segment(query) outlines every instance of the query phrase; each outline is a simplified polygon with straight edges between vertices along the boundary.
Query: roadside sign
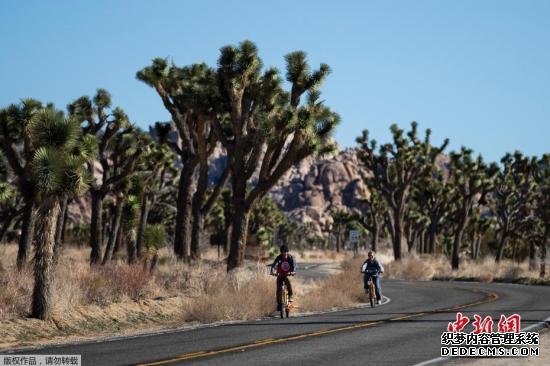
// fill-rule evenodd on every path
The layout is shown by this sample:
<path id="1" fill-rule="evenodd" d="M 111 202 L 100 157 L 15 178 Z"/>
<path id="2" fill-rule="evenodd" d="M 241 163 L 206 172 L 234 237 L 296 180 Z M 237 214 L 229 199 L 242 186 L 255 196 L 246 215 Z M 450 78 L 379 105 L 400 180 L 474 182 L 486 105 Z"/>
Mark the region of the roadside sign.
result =
<path id="1" fill-rule="evenodd" d="M 358 242 L 359 240 L 359 231 L 357 230 L 350 230 L 349 233 L 349 238 L 350 242 Z"/>

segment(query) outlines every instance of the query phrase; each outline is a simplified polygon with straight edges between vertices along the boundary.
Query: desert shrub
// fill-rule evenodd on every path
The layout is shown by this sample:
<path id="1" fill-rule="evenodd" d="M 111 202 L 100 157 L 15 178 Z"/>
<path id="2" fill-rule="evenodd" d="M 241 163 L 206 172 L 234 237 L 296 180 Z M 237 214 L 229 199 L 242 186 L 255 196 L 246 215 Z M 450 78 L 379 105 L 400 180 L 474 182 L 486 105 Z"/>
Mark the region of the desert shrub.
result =
<path id="1" fill-rule="evenodd" d="M 349 306 L 366 300 L 364 294 L 362 274 L 360 272 L 360 268 L 363 261 L 360 257 L 343 261 L 341 265 L 342 271 L 316 283 L 309 292 L 299 299 L 299 305 L 301 310 L 308 311 L 314 311 L 330 309 L 336 307 Z"/>
<path id="2" fill-rule="evenodd" d="M 430 261 L 424 258 L 412 257 L 407 257 L 398 262 L 394 261 L 385 265 L 385 275 L 390 278 L 393 278 L 409 280 L 430 280 L 435 273 L 434 267 Z"/>
<path id="3" fill-rule="evenodd" d="M 210 278 L 212 279 L 202 283 L 203 294 L 193 300 L 188 310 L 187 320 L 207 322 L 236 319 L 255 319 L 272 313 L 275 309 L 275 286 L 271 277 L 267 275 L 263 266 L 259 265 L 252 268 L 240 269 L 228 274 L 221 268 L 214 271 L 218 273 Z M 205 277 L 200 276 L 203 282 Z"/>
<path id="4" fill-rule="evenodd" d="M 26 268 L 21 271 L 11 270 L 0 270 L 0 319 L 6 319 L 14 317 L 26 315 L 28 311 L 32 292 L 32 277 L 30 269 Z"/>
<path id="5" fill-rule="evenodd" d="M 105 267 L 97 268 L 92 268 L 89 272 L 83 273 L 80 282 L 82 286 L 84 302 L 104 306 L 114 302 L 119 302 L 125 297 L 135 300 L 144 299 L 150 290 L 149 286 L 151 279 L 146 271 L 142 266 L 136 265 L 131 266 L 125 265 L 113 265 Z"/>

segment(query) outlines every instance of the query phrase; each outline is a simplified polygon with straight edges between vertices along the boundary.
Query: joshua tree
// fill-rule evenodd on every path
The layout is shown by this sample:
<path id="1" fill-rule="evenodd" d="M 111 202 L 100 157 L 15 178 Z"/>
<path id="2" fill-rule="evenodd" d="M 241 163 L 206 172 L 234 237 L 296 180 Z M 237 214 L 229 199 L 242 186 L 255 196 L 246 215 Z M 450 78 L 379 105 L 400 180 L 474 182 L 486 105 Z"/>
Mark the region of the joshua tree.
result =
<path id="1" fill-rule="evenodd" d="M 258 243 L 266 245 L 272 243 L 272 239 L 275 232 L 284 221 L 285 217 L 284 213 L 280 210 L 275 201 L 270 197 L 265 196 L 261 199 L 255 207 L 251 214 L 249 225 L 249 235 L 257 234 Z"/>
<path id="2" fill-rule="evenodd" d="M 139 198 L 134 195 L 129 195 L 126 200 L 123 210 L 121 228 L 120 226 L 117 243 L 121 243 L 126 242 L 127 256 L 128 264 L 132 264 L 137 260 L 136 245 L 137 230 L 141 211 Z M 121 244 L 117 245 L 118 249 L 121 245 Z"/>
<path id="3" fill-rule="evenodd" d="M 440 230 L 440 225 L 445 216 L 449 214 L 450 208 L 450 198 L 454 188 L 447 182 L 443 168 L 436 164 L 431 173 L 421 178 L 415 182 L 414 194 L 413 198 L 420 212 L 429 219 L 426 234 L 426 238 L 422 252 L 434 254 L 436 246 L 436 240 Z"/>
<path id="4" fill-rule="evenodd" d="M 60 209 L 60 197 L 68 196 L 75 197 L 85 192 L 88 187 L 89 176 L 85 167 L 94 157 L 94 151 L 85 151 L 91 144 L 78 145 L 80 130 L 78 121 L 72 118 L 65 119 L 62 113 L 53 109 L 53 106 L 40 110 L 35 114 L 29 127 L 32 143 L 36 150 L 29 166 L 33 182 L 36 189 L 37 202 L 36 233 L 34 239 L 35 252 L 34 265 L 34 287 L 33 291 L 31 316 L 41 319 L 48 318 L 51 308 L 51 295 L 50 290 L 53 272 L 53 260 L 56 226 Z"/>
<path id="5" fill-rule="evenodd" d="M 454 192 L 450 202 L 454 208 L 451 219 L 454 229 L 454 236 L 452 248 L 451 263 L 453 270 L 459 269 L 459 250 L 461 246 L 463 236 L 472 208 L 477 204 L 485 202 L 485 195 L 493 188 L 493 179 L 499 168 L 494 164 L 488 166 L 484 163 L 481 154 L 475 161 L 472 157 L 472 150 L 462 147 L 460 152 L 451 152 L 451 161 L 449 182 L 453 187 Z"/>
<path id="6" fill-rule="evenodd" d="M 141 174 L 138 180 L 134 185 L 136 189 L 138 197 L 140 197 L 140 216 L 136 235 L 135 254 L 138 258 L 141 257 L 143 236 L 144 230 L 148 222 L 149 215 L 151 210 L 155 205 L 158 199 L 169 190 L 171 183 L 178 177 L 174 152 L 166 145 L 161 142 L 153 142 L 150 146 L 149 153 L 143 156 L 140 160 L 140 169 L 147 173 Z M 157 138 L 160 136 L 158 131 L 162 129 L 162 125 L 157 122 L 155 127 Z"/>
<path id="7" fill-rule="evenodd" d="M 147 154 L 149 138 L 141 132 L 132 128 L 128 128 L 115 135 L 111 142 L 109 149 L 112 174 L 121 177 L 109 188 L 116 196 L 115 211 L 112 219 L 110 235 L 109 235 L 102 264 L 105 264 L 110 261 L 116 244 L 121 225 L 124 207 L 127 202 L 127 197 L 128 193 L 131 188 L 131 182 L 133 178 L 143 172 L 136 170 L 136 164 L 142 154 Z"/>
<path id="8" fill-rule="evenodd" d="M 375 140 L 369 140 L 368 130 L 363 131 L 362 136 L 356 139 L 360 146 L 359 156 L 363 164 L 373 175 L 367 179 L 367 185 L 370 189 L 379 191 L 386 201 L 392 213 L 388 218 L 391 224 L 389 228 L 393 243 L 394 258 L 400 261 L 402 254 L 402 246 L 404 238 L 404 221 L 411 198 L 411 188 L 415 181 L 429 174 L 432 170 L 437 157 L 447 147 L 448 139 L 439 147 L 435 147 L 430 144 L 431 129 L 426 130 L 424 141 L 417 139 L 417 122 L 411 122 L 411 129 L 405 136 L 404 131 L 394 124 L 390 127 L 393 137 L 393 142 L 381 145 L 378 153 L 376 152 L 377 144 Z"/>
<path id="9" fill-rule="evenodd" d="M 414 201 L 413 201 L 411 206 L 407 212 L 405 219 L 405 235 L 407 243 L 407 249 L 409 253 L 417 250 L 421 252 L 423 251 L 423 245 L 424 231 L 428 228 L 430 220 L 423 212 L 419 210 Z M 417 245 L 419 241 L 421 244 Z"/>
<path id="10" fill-rule="evenodd" d="M 215 71 L 203 63 L 195 64 L 181 68 L 168 64 L 166 60 L 158 58 L 153 60 L 152 65 L 143 69 L 137 73 L 137 78 L 155 89 L 166 108 L 170 113 L 175 124 L 181 140 L 181 146 L 173 141 L 169 141 L 178 154 L 183 165 L 180 179 L 174 249 L 179 258 L 200 257 L 199 249 L 200 235 L 203 230 L 204 218 L 212 208 L 216 199 L 229 176 L 228 167 L 207 199 L 206 195 L 208 187 L 208 159 L 219 142 L 218 132 L 214 128 L 213 123 L 222 124 L 226 114 L 219 109 L 222 105 L 220 98 Z M 198 165 L 199 172 L 195 181 L 195 171 Z M 193 194 L 194 185 L 196 189 Z"/>
<path id="11" fill-rule="evenodd" d="M 96 137 L 97 143 L 98 158 L 102 168 L 102 180 L 97 180 L 94 175 L 95 165 L 93 161 L 88 164 L 88 171 L 93 180 L 90 189 L 92 204 L 90 245 L 91 249 L 90 260 L 91 265 L 100 263 L 103 238 L 102 207 L 106 195 L 128 175 L 128 171 L 117 172 L 113 171 L 113 157 L 110 149 L 111 141 L 123 129 L 127 129 L 130 125 L 127 117 L 123 110 L 117 107 L 111 110 L 111 96 L 105 89 L 98 89 L 93 101 L 87 96 L 81 97 L 67 106 L 69 113 L 83 125 L 82 130 L 85 135 L 89 134 Z"/>
<path id="12" fill-rule="evenodd" d="M 362 199 L 363 206 L 367 206 L 361 211 L 363 211 L 361 215 L 354 215 L 353 218 L 362 225 L 365 229 L 371 233 L 371 250 L 377 251 L 379 241 L 380 231 L 382 230 L 384 218 L 388 208 L 384 200 L 378 191 L 372 190 L 367 198 Z"/>
<path id="13" fill-rule="evenodd" d="M 332 228 L 333 235 L 335 236 L 336 242 L 336 251 L 340 253 L 342 237 L 345 235 L 345 230 L 348 224 L 353 221 L 353 217 L 347 210 L 341 209 L 335 209 L 331 211 L 331 217 L 333 221 Z"/>
<path id="14" fill-rule="evenodd" d="M 310 155 L 323 154 L 333 151 L 334 146 L 328 139 L 339 120 L 338 115 L 325 106 L 320 99 L 319 87 L 329 72 L 329 66 L 323 63 L 318 70 L 311 72 L 306 59 L 306 53 L 299 51 L 286 55 L 286 78 L 290 85 L 290 92 L 282 90 L 283 83 L 277 70 L 272 68 L 265 70 L 262 74 L 262 64 L 256 45 L 249 41 L 244 41 L 238 46 L 227 46 L 222 48 L 218 63 L 217 74 L 222 98 L 228 113 L 228 124 L 223 126 L 219 121 L 215 121 L 215 126 L 227 151 L 231 173 L 232 199 L 232 223 L 230 251 L 227 264 L 228 271 L 242 265 L 245 251 L 250 213 L 256 204 L 292 166 Z M 253 180 L 255 184 L 251 190 L 247 189 Z M 306 93 L 307 99 L 301 101 Z"/>
<path id="15" fill-rule="evenodd" d="M 218 252 L 221 247 L 226 255 L 228 251 L 228 233 L 231 220 L 230 207 L 230 196 L 231 192 L 228 188 L 224 188 L 215 203 L 212 209 L 206 218 L 205 223 L 205 229 L 211 234 L 210 239 L 211 243 L 218 245 Z"/>
<path id="16" fill-rule="evenodd" d="M 149 270 L 152 275 L 156 267 L 158 260 L 158 250 L 165 246 L 166 234 L 164 225 L 160 224 L 155 224 L 153 225 L 147 225 L 144 231 L 143 246 L 143 254 L 142 258 L 144 269 L 147 269 L 149 263 Z"/>
<path id="17" fill-rule="evenodd" d="M 30 132 L 30 126 L 34 117 L 42 107 L 41 103 L 32 99 L 25 99 L 19 105 L 13 104 L 4 109 L 0 110 L 0 148 L 11 171 L 17 179 L 17 187 L 23 200 L 23 214 L 21 231 L 17 259 L 17 266 L 20 270 L 26 262 L 33 237 L 34 227 L 36 215 L 36 188 L 32 179 L 30 163 L 33 159 L 36 148 L 32 143 Z"/>
<path id="18" fill-rule="evenodd" d="M 523 156 L 518 150 L 512 155 L 507 153 L 501 160 L 503 168 L 497 175 L 495 180 L 494 195 L 493 199 L 495 208 L 494 213 L 498 226 L 497 232 L 500 234 L 495 260 L 497 263 L 501 260 L 507 241 L 511 236 L 528 236 L 520 234 L 529 226 L 529 221 L 533 203 L 533 194 L 536 192 L 534 179 L 532 171 L 535 161 Z"/>
<path id="19" fill-rule="evenodd" d="M 5 234 L 9 229 L 14 221 L 20 216 L 23 210 L 23 201 L 21 195 L 17 194 L 17 189 L 13 182 L 13 178 L 11 177 L 0 149 L 0 222 L 2 222 L 2 226 L 0 228 L 0 242 L 2 241 Z"/>
<path id="20" fill-rule="evenodd" d="M 470 253 L 471 259 L 475 260 L 479 258 L 479 255 L 483 238 L 486 234 L 486 232 L 490 229 L 493 222 L 493 217 L 489 213 L 487 208 L 483 208 L 483 206 L 474 206 L 471 212 L 468 220 L 467 229 L 469 233 L 471 242 L 471 246 Z"/>

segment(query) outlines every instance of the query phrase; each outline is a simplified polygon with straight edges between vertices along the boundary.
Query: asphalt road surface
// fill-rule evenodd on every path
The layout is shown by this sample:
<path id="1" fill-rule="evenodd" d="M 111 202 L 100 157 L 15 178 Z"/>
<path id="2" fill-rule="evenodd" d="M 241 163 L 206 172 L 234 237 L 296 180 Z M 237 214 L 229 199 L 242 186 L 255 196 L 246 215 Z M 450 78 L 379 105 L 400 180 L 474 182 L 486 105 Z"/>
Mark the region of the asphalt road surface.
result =
<path id="1" fill-rule="evenodd" d="M 522 316 L 522 329 L 550 318 L 550 287 L 535 287 L 507 284 L 486 284 L 455 282 L 432 282 L 383 280 L 384 304 L 373 309 L 369 307 L 284 319 L 275 318 L 185 330 L 172 330 L 155 334 L 21 351 L 16 353 L 29 354 L 82 354 L 83 365 L 177 365 L 181 364 L 204 365 L 274 365 L 288 364 L 309 365 L 413 365 L 431 360 L 434 364 L 442 361 L 436 359 L 440 354 L 440 338 L 450 321 L 455 320 L 457 310 L 472 318 L 474 314 L 489 315 L 498 320 L 501 314 L 510 315 L 517 313 Z M 319 266 L 312 266 L 311 270 L 320 270 Z"/>

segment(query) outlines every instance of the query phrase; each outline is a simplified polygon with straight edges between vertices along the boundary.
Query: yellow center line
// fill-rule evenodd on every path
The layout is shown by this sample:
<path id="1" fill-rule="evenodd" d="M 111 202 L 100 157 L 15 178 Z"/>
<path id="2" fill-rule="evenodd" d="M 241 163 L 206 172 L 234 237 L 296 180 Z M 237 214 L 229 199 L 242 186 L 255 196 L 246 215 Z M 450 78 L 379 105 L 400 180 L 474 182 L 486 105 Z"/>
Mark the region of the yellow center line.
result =
<path id="1" fill-rule="evenodd" d="M 394 317 L 377 321 L 371 321 L 348 326 L 329 329 L 324 329 L 292 336 L 277 338 L 272 338 L 264 339 L 241 345 L 215 350 L 186 353 L 172 358 L 149 363 L 140 364 L 140 366 L 152 366 L 165 365 L 181 361 L 206 357 L 238 351 L 243 351 L 247 349 L 263 347 L 263 346 L 284 343 L 291 341 L 334 333 L 365 328 L 382 323 L 418 317 L 429 314 L 435 314 L 464 308 L 482 304 L 494 301 L 498 299 L 499 295 L 493 292 L 479 289 L 465 289 L 478 293 L 483 293 L 487 295 L 484 299 L 469 303 L 460 305 L 456 305 L 450 308 L 440 309 L 410 314 L 409 315 Z M 444 286 L 447 288 L 458 288 L 453 286 Z"/>

